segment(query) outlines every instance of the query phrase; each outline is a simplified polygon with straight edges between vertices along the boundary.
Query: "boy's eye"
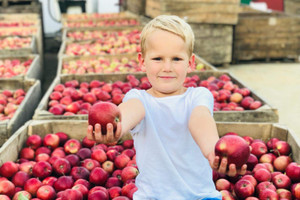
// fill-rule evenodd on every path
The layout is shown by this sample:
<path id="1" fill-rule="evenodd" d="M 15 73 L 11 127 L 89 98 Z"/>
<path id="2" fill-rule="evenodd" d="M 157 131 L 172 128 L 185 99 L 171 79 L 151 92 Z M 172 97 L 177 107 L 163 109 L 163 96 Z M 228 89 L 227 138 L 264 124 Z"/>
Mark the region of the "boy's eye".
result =
<path id="1" fill-rule="evenodd" d="M 176 57 L 172 59 L 175 61 L 181 61 L 183 59 Z"/>
<path id="2" fill-rule="evenodd" d="M 162 59 L 159 57 L 155 57 L 157 58 L 154 58 L 152 59 L 158 61 Z"/>

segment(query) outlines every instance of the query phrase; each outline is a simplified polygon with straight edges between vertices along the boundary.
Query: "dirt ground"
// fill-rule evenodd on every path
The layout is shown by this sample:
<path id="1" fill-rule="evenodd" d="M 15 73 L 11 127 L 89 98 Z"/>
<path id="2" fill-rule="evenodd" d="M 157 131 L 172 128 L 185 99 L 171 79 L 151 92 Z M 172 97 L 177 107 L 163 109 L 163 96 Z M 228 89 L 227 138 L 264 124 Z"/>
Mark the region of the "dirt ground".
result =
<path id="1" fill-rule="evenodd" d="M 225 68 L 217 68 L 220 70 L 224 70 L 228 71 L 261 97 L 266 100 L 269 104 L 278 109 L 279 117 L 279 123 L 293 130 L 298 136 L 300 139 L 300 63 L 268 63 L 266 64 L 257 63 L 253 64 L 245 64 L 231 65 Z"/>

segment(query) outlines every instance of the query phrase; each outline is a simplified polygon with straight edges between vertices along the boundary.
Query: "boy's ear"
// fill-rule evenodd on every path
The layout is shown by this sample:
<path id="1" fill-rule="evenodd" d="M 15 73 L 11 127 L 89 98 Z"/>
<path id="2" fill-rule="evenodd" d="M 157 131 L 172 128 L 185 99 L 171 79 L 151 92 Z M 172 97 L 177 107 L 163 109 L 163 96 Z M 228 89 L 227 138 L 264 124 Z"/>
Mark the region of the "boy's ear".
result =
<path id="1" fill-rule="evenodd" d="M 191 71 L 195 70 L 196 66 L 195 59 L 195 55 L 193 52 L 189 60 L 189 70 Z"/>
<path id="2" fill-rule="evenodd" d="M 138 57 L 139 65 L 143 72 L 144 70 L 145 72 L 144 58 L 142 54 L 143 53 L 138 53 Z"/>

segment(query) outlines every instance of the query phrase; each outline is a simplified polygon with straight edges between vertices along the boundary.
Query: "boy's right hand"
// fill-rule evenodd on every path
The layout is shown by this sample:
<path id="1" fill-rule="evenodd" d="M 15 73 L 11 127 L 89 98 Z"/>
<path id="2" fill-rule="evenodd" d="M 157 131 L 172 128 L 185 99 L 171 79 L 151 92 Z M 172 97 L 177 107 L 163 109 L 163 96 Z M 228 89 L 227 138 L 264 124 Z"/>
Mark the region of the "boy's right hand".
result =
<path id="1" fill-rule="evenodd" d="M 115 134 L 113 131 L 113 125 L 110 123 L 107 124 L 107 134 L 105 135 L 104 136 L 101 132 L 101 125 L 97 123 L 96 125 L 95 123 L 95 130 L 93 130 L 93 126 L 91 125 L 88 126 L 87 133 L 87 139 L 96 141 L 98 143 L 105 143 L 103 144 L 112 143 L 118 141 L 121 135 L 121 124 L 119 121 L 117 124 L 117 128 Z"/>

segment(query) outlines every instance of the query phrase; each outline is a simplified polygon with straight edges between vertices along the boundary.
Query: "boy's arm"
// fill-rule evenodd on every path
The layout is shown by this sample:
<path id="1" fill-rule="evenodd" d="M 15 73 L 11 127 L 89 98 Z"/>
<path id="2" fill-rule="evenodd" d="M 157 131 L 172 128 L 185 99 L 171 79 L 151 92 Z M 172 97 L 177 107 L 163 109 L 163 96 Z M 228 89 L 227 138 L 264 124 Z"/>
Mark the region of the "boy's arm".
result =
<path id="1" fill-rule="evenodd" d="M 145 109 L 142 103 L 139 99 L 131 99 L 121 104 L 120 103 L 119 107 L 121 111 L 121 121 L 122 129 L 120 138 L 123 134 L 127 133 L 132 129 L 144 118 L 145 114 Z"/>
<path id="2" fill-rule="evenodd" d="M 141 101 L 137 99 L 131 99 L 124 103 L 121 103 L 119 106 L 121 113 L 121 120 L 122 121 L 117 124 L 117 128 L 115 132 L 113 132 L 113 126 L 111 123 L 107 124 L 107 134 L 105 135 L 104 136 L 101 132 L 101 128 L 100 124 L 96 124 L 94 129 L 94 127 L 90 125 L 89 124 L 87 131 L 87 138 L 91 140 L 94 140 L 99 143 L 112 143 L 117 141 L 126 133 L 133 128 L 144 118 L 145 114 L 145 110 L 143 105 Z"/>
<path id="3" fill-rule="evenodd" d="M 219 139 L 218 133 L 215 121 L 210 112 L 208 108 L 204 106 L 196 106 L 192 112 L 189 122 L 188 126 L 193 138 L 197 144 L 200 148 L 203 154 L 208 160 L 212 168 L 223 174 L 228 173 L 226 174 L 230 176 L 234 176 L 238 173 L 234 164 L 229 165 L 229 170 L 227 170 L 227 159 L 225 158 L 222 159 L 221 164 L 218 156 L 215 156 L 214 149 L 215 151 L 215 145 Z M 246 166 L 243 166 L 239 173 L 240 174 L 244 174 L 246 171 Z"/>

